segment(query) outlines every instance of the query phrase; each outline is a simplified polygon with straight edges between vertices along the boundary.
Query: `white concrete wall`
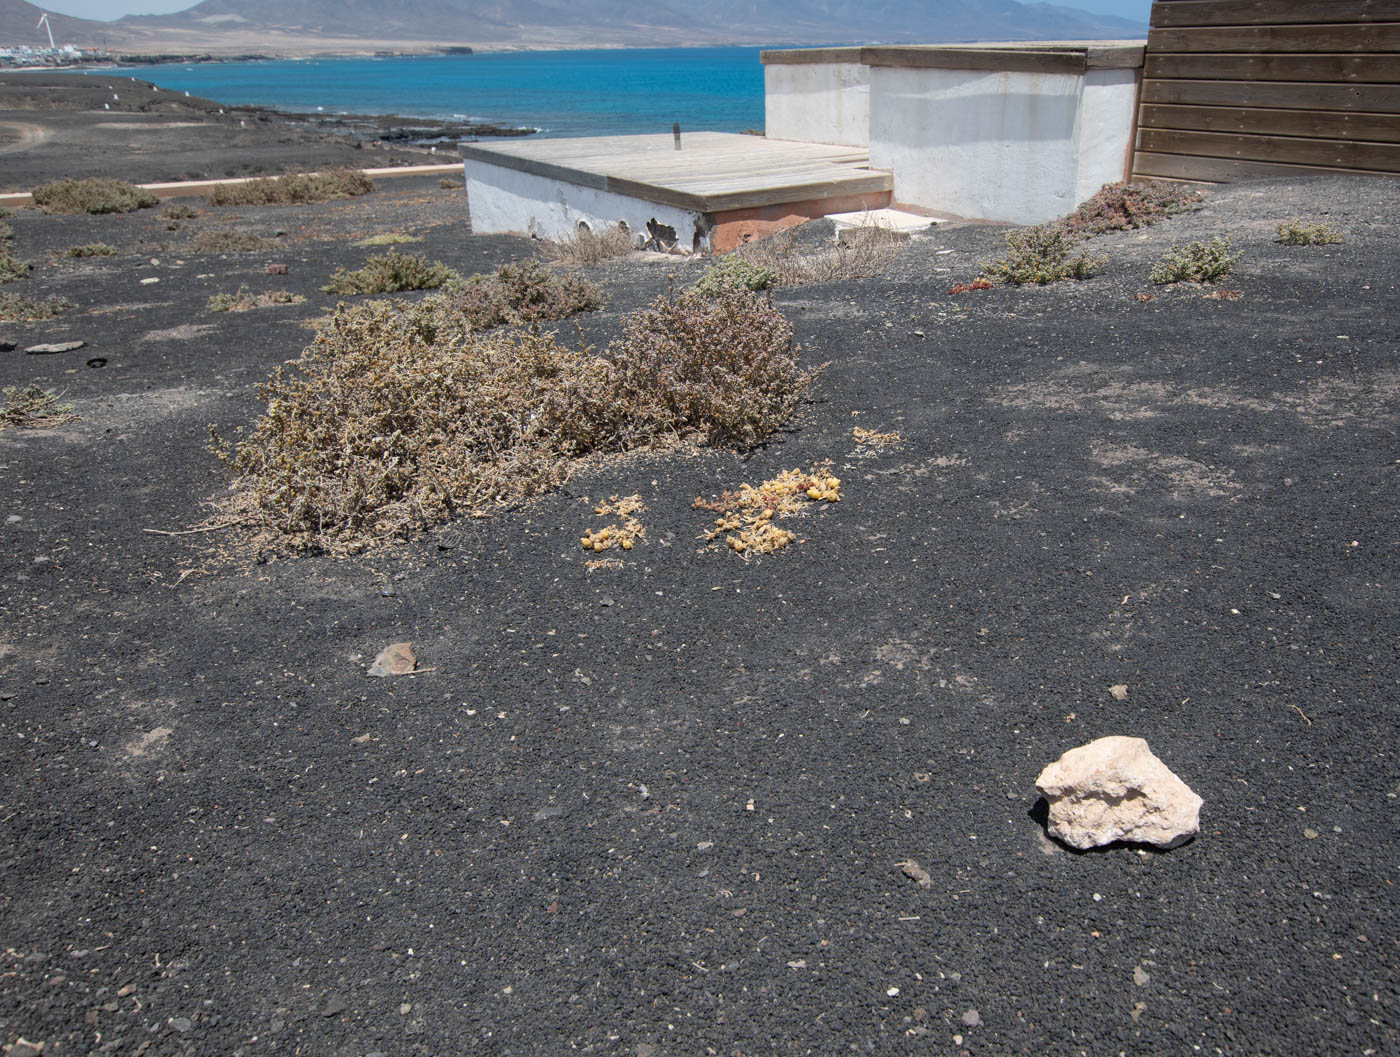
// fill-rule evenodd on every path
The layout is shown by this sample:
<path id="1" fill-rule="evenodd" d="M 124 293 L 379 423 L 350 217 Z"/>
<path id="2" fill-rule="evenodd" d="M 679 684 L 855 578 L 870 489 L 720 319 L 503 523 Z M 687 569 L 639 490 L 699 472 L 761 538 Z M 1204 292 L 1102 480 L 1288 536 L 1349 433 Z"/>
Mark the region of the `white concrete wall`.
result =
<path id="1" fill-rule="evenodd" d="M 674 228 L 680 249 L 691 251 L 702 214 L 681 209 L 468 159 L 463 165 L 473 234 L 516 233 L 557 240 L 575 234 L 581 221 L 599 233 L 624 220 L 640 246 L 645 240 L 648 220 Z M 704 232 L 698 249 L 708 249 L 708 232 Z"/>
<path id="2" fill-rule="evenodd" d="M 893 171 L 895 202 L 965 217 L 1025 224 L 1041 223 L 1066 214 L 1106 182 L 1122 179 L 1136 93 L 1136 70 L 1091 70 L 1088 74 L 889 67 L 873 67 L 871 79 L 871 166 Z"/>
<path id="3" fill-rule="evenodd" d="M 766 64 L 764 68 L 765 90 L 765 132 L 768 138 L 864 147 L 869 145 L 870 111 L 870 67 L 858 62 L 829 63 Z"/>
<path id="4" fill-rule="evenodd" d="M 1137 101 L 1138 69 L 1090 69 L 1084 77 L 1079 134 L 1079 171 L 1075 196 L 1076 206 L 1093 195 L 1105 184 L 1125 180 L 1129 163 L 1129 149 Z"/>

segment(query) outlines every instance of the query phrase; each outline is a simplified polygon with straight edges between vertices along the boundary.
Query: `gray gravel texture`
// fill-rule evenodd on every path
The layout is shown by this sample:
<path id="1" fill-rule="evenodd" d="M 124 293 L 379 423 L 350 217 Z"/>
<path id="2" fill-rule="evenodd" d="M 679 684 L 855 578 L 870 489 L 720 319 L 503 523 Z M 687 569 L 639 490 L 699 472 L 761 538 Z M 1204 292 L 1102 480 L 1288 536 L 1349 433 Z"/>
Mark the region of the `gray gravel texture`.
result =
<path id="1" fill-rule="evenodd" d="M 1 324 L 0 382 L 62 388 L 83 417 L 59 429 L 0 434 L 0 1042 L 40 1041 L 51 1054 L 1083 1054 L 1378 1055 L 1400 1051 L 1396 736 L 1400 201 L 1393 180 L 1324 178 L 1222 187 L 1199 211 L 1146 230 L 1095 239 L 1109 266 L 1088 282 L 948 295 L 1001 246 L 997 228 L 947 227 L 911 242 L 887 276 L 778 291 L 808 361 L 830 363 L 797 424 L 757 452 L 680 454 L 600 465 L 543 500 L 351 560 L 226 561 L 219 537 L 152 535 L 196 523 L 228 481 L 204 445 L 210 422 L 229 434 L 257 414 L 256 383 L 303 346 L 329 271 L 367 255 L 346 240 L 387 229 L 422 235 L 414 250 L 472 272 L 534 251 L 525 239 L 468 237 L 461 194 L 409 182 L 349 204 L 204 216 L 171 233 L 158 217 L 13 217 L 16 250 L 41 266 L 6 291 L 64 294 L 80 307 L 48 323 Z M 1066 749 L 1105 734 L 1138 735 L 1206 800 L 1198 839 L 1166 854 L 1126 846 L 1077 855 L 1050 841 L 1037 818 L 1034 776 Z M 831 459 L 844 500 L 796 522 L 800 543 L 750 563 L 705 546 L 695 498 Z M 700 273 L 701 262 L 640 257 L 598 269 L 612 300 L 581 327 L 584 340 L 608 341 L 625 313 Z M 1146 282 L 1152 263 L 1173 244 L 1220 234 L 1241 254 L 1228 301 Z M 587 570 L 579 543 L 600 497 L 640 493 L 648 535 L 620 569 Z M 280 240 L 272 254 L 194 255 L 184 239 L 230 222 Z M 306 293 L 305 304 L 216 317 L 204 300 L 241 285 Z M 1274 225 L 1292 217 L 1334 222 L 1347 241 L 1313 248 L 1275 244 Z M 420 674 L 371 680 L 364 671 L 379 649 L 412 640 Z M 47 261 L 48 251 L 100 239 L 121 246 L 117 258 Z M 853 426 L 903 434 L 892 448 L 857 446 Z M 26 345 L 85 339 L 72 354 L 25 357 Z"/>

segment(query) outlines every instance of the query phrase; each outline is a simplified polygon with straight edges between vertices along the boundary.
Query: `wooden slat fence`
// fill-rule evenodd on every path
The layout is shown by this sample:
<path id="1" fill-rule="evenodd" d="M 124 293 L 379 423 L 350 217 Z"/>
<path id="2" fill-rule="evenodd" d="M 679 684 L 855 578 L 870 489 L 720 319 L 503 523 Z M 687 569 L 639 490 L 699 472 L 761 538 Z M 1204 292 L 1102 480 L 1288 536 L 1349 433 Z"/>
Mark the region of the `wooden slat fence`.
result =
<path id="1" fill-rule="evenodd" d="M 1152 7 L 1132 175 L 1213 181 L 1299 170 L 1400 174 L 1400 0 L 1155 0 Z"/>

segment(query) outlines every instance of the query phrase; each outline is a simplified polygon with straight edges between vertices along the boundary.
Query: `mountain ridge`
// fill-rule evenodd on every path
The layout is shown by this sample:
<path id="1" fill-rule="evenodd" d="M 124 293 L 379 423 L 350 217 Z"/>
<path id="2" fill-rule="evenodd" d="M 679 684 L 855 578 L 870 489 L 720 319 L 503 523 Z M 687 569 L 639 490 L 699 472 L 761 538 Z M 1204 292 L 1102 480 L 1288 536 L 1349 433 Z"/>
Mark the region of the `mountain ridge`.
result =
<path id="1" fill-rule="evenodd" d="M 407 8 L 364 0 L 204 0 L 185 11 L 162 15 L 132 15 L 109 23 L 54 14 L 49 19 L 58 42 L 158 53 L 245 51 L 261 42 L 260 50 L 334 50 L 337 45 L 357 45 L 361 51 L 380 47 L 466 45 L 504 47 L 615 46 L 853 42 L 928 43 L 982 40 L 1100 39 L 1143 35 L 1145 24 L 1059 5 L 999 0 L 713 0 L 702 13 L 671 0 L 420 0 Z M 26 0 L 0 0 L 0 44 L 47 45 L 47 34 L 35 27 L 42 9 Z"/>

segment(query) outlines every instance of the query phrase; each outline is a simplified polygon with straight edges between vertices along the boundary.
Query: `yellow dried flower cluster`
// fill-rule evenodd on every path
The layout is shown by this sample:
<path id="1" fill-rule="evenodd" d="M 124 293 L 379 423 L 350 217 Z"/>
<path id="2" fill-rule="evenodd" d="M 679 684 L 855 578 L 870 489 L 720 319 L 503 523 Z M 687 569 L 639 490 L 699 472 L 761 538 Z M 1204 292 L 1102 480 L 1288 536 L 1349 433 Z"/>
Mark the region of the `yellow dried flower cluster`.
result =
<path id="1" fill-rule="evenodd" d="M 905 439 L 899 431 L 884 432 L 858 427 L 853 427 L 853 438 L 857 444 L 878 447 L 888 446 L 900 443 Z"/>
<path id="2" fill-rule="evenodd" d="M 692 506 L 718 512 L 714 527 L 704 535 L 709 542 L 725 535 L 728 548 L 740 554 L 770 554 L 785 547 L 796 539 L 795 533 L 774 524 L 775 519 L 796 513 L 806 502 L 840 502 L 840 479 L 830 475 L 830 463 L 825 463 L 806 473 L 797 469 L 789 470 L 756 486 L 744 484 L 736 491 L 723 493 L 719 500 L 711 501 L 697 499 Z"/>
<path id="3" fill-rule="evenodd" d="M 612 496 L 594 509 L 597 516 L 615 516 L 623 519 L 620 524 L 608 525 L 594 532 L 584 534 L 581 538 L 581 544 L 586 551 L 602 552 L 615 546 L 629 552 L 638 541 L 645 536 L 645 526 L 634 516 L 647 510 L 639 496 L 634 494 L 626 497 Z"/>

